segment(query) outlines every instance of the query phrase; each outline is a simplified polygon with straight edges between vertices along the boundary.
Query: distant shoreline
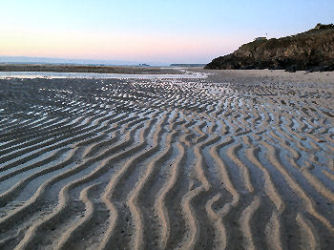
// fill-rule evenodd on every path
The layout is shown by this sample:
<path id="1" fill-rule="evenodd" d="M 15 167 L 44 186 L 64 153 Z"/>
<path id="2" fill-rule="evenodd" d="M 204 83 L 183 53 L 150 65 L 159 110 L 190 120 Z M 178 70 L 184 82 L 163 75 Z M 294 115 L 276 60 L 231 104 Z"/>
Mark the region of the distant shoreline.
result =
<path id="1" fill-rule="evenodd" d="M 110 73 L 133 74 L 180 74 L 181 72 L 180 70 L 176 69 L 160 67 L 154 67 L 132 66 L 102 66 L 80 65 L 73 65 L 43 64 L 0 64 L 0 73 L 5 71 L 10 72 L 57 72 L 80 73 Z"/>

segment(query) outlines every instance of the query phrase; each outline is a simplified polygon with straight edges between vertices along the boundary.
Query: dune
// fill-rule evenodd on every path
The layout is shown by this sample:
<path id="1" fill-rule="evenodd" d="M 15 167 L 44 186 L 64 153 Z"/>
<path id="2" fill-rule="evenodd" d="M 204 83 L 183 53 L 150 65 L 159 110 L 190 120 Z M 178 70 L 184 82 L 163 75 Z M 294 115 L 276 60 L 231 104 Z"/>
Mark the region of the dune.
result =
<path id="1" fill-rule="evenodd" d="M 208 74 L 207 78 L 78 79 L 8 78 L 0 79 L 0 249 L 334 249 L 334 112 L 334 76 L 332 72 L 296 73 L 264 70 L 244 71 L 208 71 L 197 69 L 188 70 Z"/>

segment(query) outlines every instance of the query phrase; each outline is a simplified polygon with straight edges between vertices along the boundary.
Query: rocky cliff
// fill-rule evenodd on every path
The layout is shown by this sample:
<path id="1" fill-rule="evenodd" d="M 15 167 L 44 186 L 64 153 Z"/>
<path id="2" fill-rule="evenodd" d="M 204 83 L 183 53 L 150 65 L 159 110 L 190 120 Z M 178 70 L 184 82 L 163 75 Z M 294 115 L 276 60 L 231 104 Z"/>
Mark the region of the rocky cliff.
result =
<path id="1" fill-rule="evenodd" d="M 334 70 L 334 24 L 326 25 L 318 24 L 315 28 L 303 33 L 291 36 L 275 39 L 275 38 L 267 40 L 262 38 L 241 46 L 240 48 L 233 53 L 228 55 L 219 57 L 215 59 L 204 68 L 209 69 L 283 69 L 291 71 L 300 70 Z"/>

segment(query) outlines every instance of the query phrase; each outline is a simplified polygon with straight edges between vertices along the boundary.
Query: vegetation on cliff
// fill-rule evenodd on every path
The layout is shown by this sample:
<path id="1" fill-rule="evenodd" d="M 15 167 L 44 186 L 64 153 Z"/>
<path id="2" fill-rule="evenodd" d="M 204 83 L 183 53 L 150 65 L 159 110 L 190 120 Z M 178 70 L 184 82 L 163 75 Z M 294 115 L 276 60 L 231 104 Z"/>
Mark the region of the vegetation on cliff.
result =
<path id="1" fill-rule="evenodd" d="M 237 50 L 234 53 L 216 58 L 212 62 L 205 66 L 206 69 L 283 69 L 291 71 L 300 70 L 334 70 L 334 24 L 326 25 L 319 24 L 313 29 L 296 35 L 275 39 L 277 38 L 268 39 L 259 39 L 244 45 L 243 45 Z"/>

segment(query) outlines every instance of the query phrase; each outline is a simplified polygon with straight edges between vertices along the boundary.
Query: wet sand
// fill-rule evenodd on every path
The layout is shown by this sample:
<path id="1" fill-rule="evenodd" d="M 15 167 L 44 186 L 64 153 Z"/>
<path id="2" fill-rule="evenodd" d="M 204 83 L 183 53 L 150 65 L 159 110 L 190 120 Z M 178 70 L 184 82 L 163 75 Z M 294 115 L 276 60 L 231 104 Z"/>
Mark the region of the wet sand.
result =
<path id="1" fill-rule="evenodd" d="M 329 73 L 296 74 L 262 71 L 223 71 L 202 79 L 0 79 L 0 249 L 302 249 L 334 249 L 334 80 Z"/>

